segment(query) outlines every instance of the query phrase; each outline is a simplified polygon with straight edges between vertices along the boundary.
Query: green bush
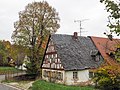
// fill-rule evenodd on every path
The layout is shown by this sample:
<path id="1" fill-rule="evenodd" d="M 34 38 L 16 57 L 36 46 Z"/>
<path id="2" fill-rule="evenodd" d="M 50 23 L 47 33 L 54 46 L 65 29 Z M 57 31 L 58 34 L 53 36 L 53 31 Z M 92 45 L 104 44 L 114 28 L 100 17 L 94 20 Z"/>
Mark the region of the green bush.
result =
<path id="1" fill-rule="evenodd" d="M 95 83 L 96 86 L 94 86 L 102 90 L 120 90 L 120 77 L 119 68 L 114 66 L 105 66 L 105 67 L 98 69 L 95 73 L 95 75 L 93 79 Z"/>

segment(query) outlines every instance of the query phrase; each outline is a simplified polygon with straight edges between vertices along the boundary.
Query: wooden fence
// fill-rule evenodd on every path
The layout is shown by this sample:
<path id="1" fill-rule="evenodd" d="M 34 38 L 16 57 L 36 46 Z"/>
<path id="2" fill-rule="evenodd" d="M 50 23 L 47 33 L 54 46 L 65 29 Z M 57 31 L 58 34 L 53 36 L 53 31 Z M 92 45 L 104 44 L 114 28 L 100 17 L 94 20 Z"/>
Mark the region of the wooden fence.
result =
<path id="1" fill-rule="evenodd" d="M 0 75 L 5 75 L 5 80 L 12 80 L 13 78 L 13 77 L 21 75 L 26 74 L 25 71 L 17 71 L 19 72 L 15 71 L 16 72 L 12 71 L 0 71 Z"/>

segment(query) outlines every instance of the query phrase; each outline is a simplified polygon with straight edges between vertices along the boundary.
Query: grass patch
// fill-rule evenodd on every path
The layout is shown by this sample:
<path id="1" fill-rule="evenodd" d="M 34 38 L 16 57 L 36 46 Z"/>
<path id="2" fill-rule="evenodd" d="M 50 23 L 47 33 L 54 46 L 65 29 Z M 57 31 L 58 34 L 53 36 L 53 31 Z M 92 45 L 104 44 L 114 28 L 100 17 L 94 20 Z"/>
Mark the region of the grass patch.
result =
<path id="1" fill-rule="evenodd" d="M 16 71 L 19 70 L 13 67 L 0 67 L 0 71 Z"/>
<path id="2" fill-rule="evenodd" d="M 20 72 L 22 70 L 19 70 L 13 67 L 0 67 L 0 74 L 4 74 L 10 72 Z"/>
<path id="3" fill-rule="evenodd" d="M 39 81 L 34 82 L 32 88 L 30 89 L 35 90 L 94 90 L 94 88 L 92 87 L 86 87 L 72 86 L 67 86 L 59 84 L 52 83 L 41 80 L 37 80 Z"/>

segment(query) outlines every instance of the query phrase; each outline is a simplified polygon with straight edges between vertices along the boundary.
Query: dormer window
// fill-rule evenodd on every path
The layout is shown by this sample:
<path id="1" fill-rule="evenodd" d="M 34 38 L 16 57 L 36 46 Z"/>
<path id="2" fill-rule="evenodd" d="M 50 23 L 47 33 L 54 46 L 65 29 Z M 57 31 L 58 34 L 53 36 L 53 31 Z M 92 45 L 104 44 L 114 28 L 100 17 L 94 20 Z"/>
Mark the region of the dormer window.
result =
<path id="1" fill-rule="evenodd" d="M 97 57 L 93 56 L 92 55 L 92 58 L 95 62 L 95 58 Z"/>
<path id="2" fill-rule="evenodd" d="M 95 60 L 96 61 L 100 61 L 100 55 L 96 55 Z"/>
<path id="3" fill-rule="evenodd" d="M 99 61 L 100 59 L 100 54 L 98 50 L 91 50 L 90 54 L 93 60 L 95 61 Z"/>
<path id="4" fill-rule="evenodd" d="M 95 56 L 100 53 L 99 52 L 98 50 L 91 50 L 90 54 L 91 56 Z"/>

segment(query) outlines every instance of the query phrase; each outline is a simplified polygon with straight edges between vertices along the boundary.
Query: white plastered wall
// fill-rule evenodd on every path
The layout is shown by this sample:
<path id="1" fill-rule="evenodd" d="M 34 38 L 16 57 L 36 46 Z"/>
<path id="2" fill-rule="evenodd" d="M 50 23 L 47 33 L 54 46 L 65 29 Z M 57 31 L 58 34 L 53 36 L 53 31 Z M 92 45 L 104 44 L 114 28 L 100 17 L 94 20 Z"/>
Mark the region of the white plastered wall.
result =
<path id="1" fill-rule="evenodd" d="M 68 85 L 75 85 L 80 83 L 81 82 L 85 82 L 89 80 L 89 70 L 82 70 L 80 71 L 66 71 L 65 74 L 65 84 Z M 76 80 L 73 79 L 73 72 L 78 72 L 78 79 Z"/>

